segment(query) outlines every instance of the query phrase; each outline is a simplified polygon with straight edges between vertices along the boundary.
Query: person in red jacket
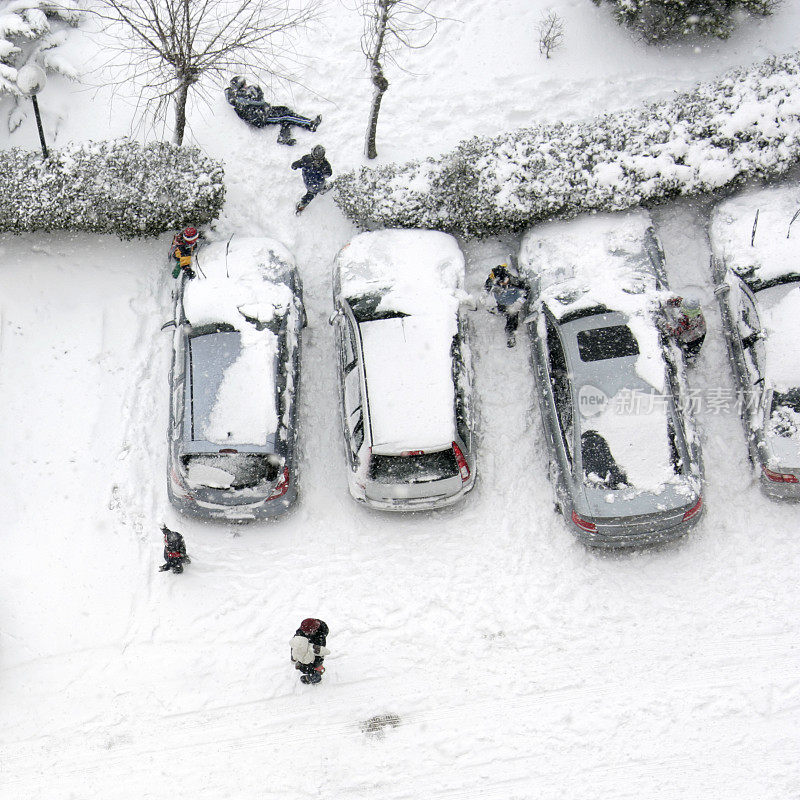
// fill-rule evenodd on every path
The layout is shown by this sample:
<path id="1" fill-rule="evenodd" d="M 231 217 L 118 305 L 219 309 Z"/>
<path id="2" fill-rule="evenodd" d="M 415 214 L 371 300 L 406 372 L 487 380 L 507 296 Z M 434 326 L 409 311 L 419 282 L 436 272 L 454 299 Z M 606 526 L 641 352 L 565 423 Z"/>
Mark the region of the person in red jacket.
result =
<path id="1" fill-rule="evenodd" d="M 323 621 L 315 618 L 308 618 L 303 621 L 290 642 L 291 652 L 291 659 L 296 669 L 303 673 L 300 678 L 301 682 L 307 684 L 315 684 L 320 682 L 325 669 L 323 665 L 324 657 L 330 652 L 326 646 L 326 638 L 329 631 L 327 624 Z"/>
<path id="2" fill-rule="evenodd" d="M 199 239 L 199 231 L 194 227 L 190 225 L 174 236 L 170 251 L 170 257 L 174 262 L 174 267 L 172 273 L 173 278 L 177 278 L 182 270 L 185 272 L 189 278 L 195 278 L 195 273 L 192 267 L 192 257 L 197 247 Z"/>
<path id="3" fill-rule="evenodd" d="M 683 353 L 688 366 L 692 364 L 699 353 L 706 335 L 706 323 L 699 300 L 693 297 L 684 297 L 677 296 L 669 298 L 663 309 L 663 315 L 659 322 L 659 327 L 664 334 L 673 337 Z"/>

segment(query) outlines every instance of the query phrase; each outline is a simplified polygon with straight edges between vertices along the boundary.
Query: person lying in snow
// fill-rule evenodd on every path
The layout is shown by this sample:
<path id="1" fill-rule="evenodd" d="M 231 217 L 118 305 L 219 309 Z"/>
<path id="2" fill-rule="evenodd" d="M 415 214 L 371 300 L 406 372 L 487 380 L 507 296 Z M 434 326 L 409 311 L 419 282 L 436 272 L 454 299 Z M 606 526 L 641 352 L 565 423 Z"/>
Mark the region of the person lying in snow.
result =
<path id="1" fill-rule="evenodd" d="M 301 682 L 307 684 L 316 684 L 322 680 L 324 656 L 331 652 L 326 646 L 326 638 L 329 631 L 328 627 L 324 621 L 313 618 L 304 619 L 290 642 L 291 652 L 291 659 L 296 669 L 303 673 L 300 678 Z"/>
<path id="2" fill-rule="evenodd" d="M 224 91 L 227 100 L 239 117 L 254 127 L 261 128 L 270 125 L 280 125 L 280 131 L 277 142 L 291 147 L 297 142 L 290 133 L 293 125 L 315 132 L 322 119 L 318 114 L 313 120 L 298 114 L 286 106 L 274 106 L 265 101 L 262 88 L 256 85 L 248 86 L 245 79 L 239 75 L 231 79 L 230 84 Z"/>
<path id="3" fill-rule="evenodd" d="M 183 573 L 183 564 L 192 563 L 188 555 L 187 555 L 185 541 L 182 535 L 175 531 L 170 530 L 166 525 L 162 525 L 161 530 L 164 536 L 164 555 L 165 563 L 159 567 L 159 571 L 165 572 L 171 570 L 176 574 Z"/>
<path id="4" fill-rule="evenodd" d="M 509 272 L 506 264 L 500 264 L 491 271 L 484 284 L 485 291 L 494 299 L 496 306 L 496 311 L 506 315 L 506 321 L 505 330 L 507 338 L 507 346 L 510 348 L 515 346 L 516 340 L 515 334 L 519 323 L 519 315 L 524 305 L 528 292 L 527 288 L 522 280 Z"/>
<path id="5" fill-rule="evenodd" d="M 682 297 L 676 296 L 669 299 L 666 304 L 662 307 L 663 315 L 657 319 L 658 326 L 664 335 L 673 337 L 683 352 L 687 365 L 691 365 L 699 353 L 706 335 L 706 323 L 699 300 L 693 297 Z"/>
<path id="6" fill-rule="evenodd" d="M 307 191 L 296 206 L 296 214 L 300 214 L 317 194 L 327 191 L 326 178 L 332 175 L 332 167 L 325 157 L 325 148 L 321 145 L 316 145 L 311 152 L 291 164 L 292 170 L 301 168 L 303 180 Z"/>
<path id="7" fill-rule="evenodd" d="M 170 251 L 170 257 L 174 262 L 174 267 L 172 273 L 172 278 L 177 278 L 183 270 L 189 278 L 195 278 L 195 273 L 191 266 L 192 262 L 192 257 L 198 245 L 199 237 L 199 232 L 195 227 L 190 226 L 174 236 Z"/>

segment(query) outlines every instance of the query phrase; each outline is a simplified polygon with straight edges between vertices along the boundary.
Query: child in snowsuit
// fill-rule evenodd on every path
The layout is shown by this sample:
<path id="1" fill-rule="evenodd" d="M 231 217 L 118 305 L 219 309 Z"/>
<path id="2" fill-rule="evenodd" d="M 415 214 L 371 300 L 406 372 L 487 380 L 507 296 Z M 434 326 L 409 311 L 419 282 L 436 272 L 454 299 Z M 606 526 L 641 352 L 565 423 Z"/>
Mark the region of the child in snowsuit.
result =
<path id="1" fill-rule="evenodd" d="M 331 652 L 326 646 L 326 638 L 329 631 L 328 627 L 324 621 L 313 618 L 304 619 L 290 642 L 291 650 L 291 660 L 295 664 L 295 668 L 303 673 L 300 678 L 302 683 L 311 684 L 319 683 L 322 679 L 324 656 Z"/>
<path id="2" fill-rule="evenodd" d="M 300 214 L 316 195 L 326 190 L 326 177 L 332 176 L 332 167 L 325 157 L 325 148 L 319 144 L 313 148 L 310 154 L 306 154 L 300 159 L 291 164 L 292 169 L 301 169 L 304 183 L 307 190 L 306 194 L 301 198 L 296 207 L 296 213 Z"/>
<path id="3" fill-rule="evenodd" d="M 225 96 L 240 118 L 257 128 L 261 128 L 270 125 L 280 125 L 280 131 L 277 142 L 281 144 L 292 146 L 297 142 L 291 135 L 291 126 L 298 126 L 314 132 L 321 122 L 321 115 L 310 119 L 298 114 L 286 106 L 273 106 L 265 100 L 261 86 L 248 86 L 244 78 L 239 75 L 230 80 L 230 85 L 224 90 Z"/>
<path id="4" fill-rule="evenodd" d="M 170 257 L 174 262 L 174 266 L 171 277 L 177 278 L 183 270 L 190 279 L 196 277 L 191 265 L 192 263 L 192 257 L 197 247 L 199 238 L 199 233 L 195 227 L 190 226 L 174 236 L 170 251 Z"/>
<path id="5" fill-rule="evenodd" d="M 663 316 L 659 321 L 659 327 L 664 334 L 673 337 L 683 352 L 687 365 L 691 365 L 699 353 L 706 335 L 706 322 L 698 299 L 691 297 L 672 297 L 667 302 L 663 310 Z"/>
<path id="6" fill-rule="evenodd" d="M 159 571 L 165 572 L 171 570 L 176 574 L 183 573 L 183 563 L 192 563 L 186 552 L 185 540 L 181 534 L 162 525 L 161 529 L 164 535 L 164 555 L 165 563 L 159 567 Z"/>
<path id="7" fill-rule="evenodd" d="M 527 297 L 527 288 L 523 281 L 509 272 L 505 263 L 494 268 L 489 274 L 484 285 L 484 289 L 495 301 L 497 311 L 506 315 L 505 331 L 507 338 L 507 345 L 510 349 L 515 346 L 516 342 L 515 334 L 519 323 L 519 315 Z"/>

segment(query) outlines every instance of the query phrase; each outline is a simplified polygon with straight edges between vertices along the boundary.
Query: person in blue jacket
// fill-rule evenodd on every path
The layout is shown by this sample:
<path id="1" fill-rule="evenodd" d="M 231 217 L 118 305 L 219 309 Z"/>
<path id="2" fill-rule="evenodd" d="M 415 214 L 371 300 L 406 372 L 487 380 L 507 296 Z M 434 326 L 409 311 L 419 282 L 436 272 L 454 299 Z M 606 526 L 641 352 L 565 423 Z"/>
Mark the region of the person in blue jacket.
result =
<path id="1" fill-rule="evenodd" d="M 270 125 L 280 125 L 280 131 L 277 142 L 291 147 L 296 141 L 291 134 L 292 125 L 315 132 L 321 121 L 321 114 L 311 119 L 298 114 L 286 106 L 272 105 L 264 99 L 263 89 L 256 85 L 248 86 L 245 78 L 236 75 L 224 91 L 226 98 L 239 117 L 254 127 L 260 128 Z"/>
<path id="2" fill-rule="evenodd" d="M 332 168 L 325 156 L 325 147 L 318 145 L 312 149 L 311 153 L 304 156 L 290 165 L 292 169 L 301 169 L 304 182 L 307 192 L 300 200 L 296 207 L 296 213 L 300 214 L 316 195 L 327 190 L 326 178 L 332 175 Z"/>
<path id="3" fill-rule="evenodd" d="M 494 299 L 497 311 L 506 315 L 506 323 L 505 328 L 508 348 L 514 347 L 516 343 L 516 332 L 519 322 L 519 315 L 527 298 L 528 290 L 524 282 L 516 276 L 512 275 L 504 263 L 493 268 L 486 280 L 484 286 L 485 291 Z"/>

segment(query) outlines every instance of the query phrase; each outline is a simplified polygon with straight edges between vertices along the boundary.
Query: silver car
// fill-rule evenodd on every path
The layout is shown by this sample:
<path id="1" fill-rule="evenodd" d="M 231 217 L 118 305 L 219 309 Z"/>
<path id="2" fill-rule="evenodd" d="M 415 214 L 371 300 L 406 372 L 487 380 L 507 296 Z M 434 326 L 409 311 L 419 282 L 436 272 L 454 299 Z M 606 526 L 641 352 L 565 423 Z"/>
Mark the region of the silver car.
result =
<path id="1" fill-rule="evenodd" d="M 342 420 L 350 491 L 355 500 L 373 508 L 392 511 L 426 510 L 450 505 L 461 499 L 475 484 L 476 467 L 471 385 L 472 371 L 466 320 L 462 315 L 464 260 L 455 238 L 433 231 L 385 230 L 360 234 L 338 254 L 333 271 L 334 312 L 330 322 L 335 326 Z"/>
<path id="2" fill-rule="evenodd" d="M 741 413 L 745 428 L 751 461 L 757 469 L 761 488 L 769 496 L 781 499 L 800 499 L 800 357 L 797 345 L 800 315 L 800 267 L 797 256 L 799 230 L 792 236 L 792 227 L 800 201 L 800 189 L 795 186 L 771 188 L 743 194 L 719 204 L 713 212 L 710 230 L 712 249 L 712 269 L 730 361 L 738 386 Z"/>
<path id="3" fill-rule="evenodd" d="M 168 497 L 180 512 L 206 518 L 242 521 L 271 517 L 285 512 L 297 497 L 296 436 L 301 334 L 305 321 L 301 284 L 292 256 L 279 242 L 260 238 L 234 238 L 227 242 L 212 243 L 199 251 L 194 264 L 196 278 L 182 276 L 176 292 L 174 319 L 166 325 L 174 328 L 169 432 Z"/>
<path id="4" fill-rule="evenodd" d="M 519 264 L 531 287 L 529 326 L 537 394 L 547 444 L 556 509 L 564 516 L 574 533 L 588 545 L 610 548 L 653 544 L 681 537 L 697 522 L 702 510 L 702 470 L 698 440 L 683 400 L 686 395 L 685 373 L 680 354 L 674 342 L 662 340 L 655 319 L 666 284 L 663 255 L 646 212 L 604 215 L 532 228 L 523 237 Z"/>

